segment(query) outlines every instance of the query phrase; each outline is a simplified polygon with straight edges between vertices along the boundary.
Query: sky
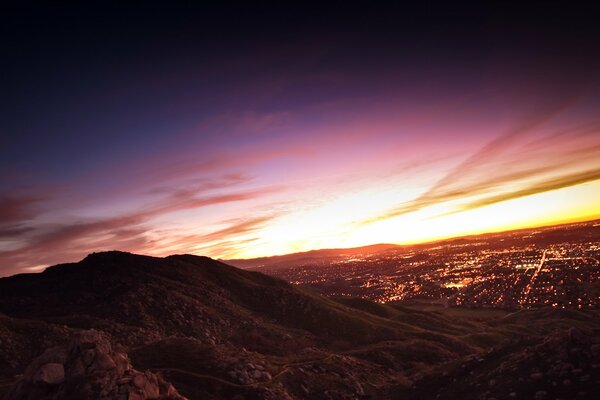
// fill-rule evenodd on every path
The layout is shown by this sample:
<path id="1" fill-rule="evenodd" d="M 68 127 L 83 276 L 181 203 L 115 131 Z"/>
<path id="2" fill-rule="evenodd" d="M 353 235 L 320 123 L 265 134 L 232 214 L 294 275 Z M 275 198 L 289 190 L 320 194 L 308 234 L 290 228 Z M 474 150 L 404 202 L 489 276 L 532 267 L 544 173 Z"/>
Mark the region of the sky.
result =
<path id="1" fill-rule="evenodd" d="M 600 218 L 600 30 L 592 14 L 564 3 L 547 3 L 539 8 L 447 5 L 441 8 L 430 2 L 409 6 L 341 2 L 238 5 L 225 2 L 139 4 L 54 2 L 46 5 L 7 1 L 0 13 L 0 40 L 3 56 L 0 77 L 0 276 L 38 271 L 52 264 L 78 260 L 90 252 L 115 249 L 153 255 L 189 253 L 227 259 L 276 255 L 321 248 L 343 248 L 379 243 L 415 243 L 462 235 Z"/>

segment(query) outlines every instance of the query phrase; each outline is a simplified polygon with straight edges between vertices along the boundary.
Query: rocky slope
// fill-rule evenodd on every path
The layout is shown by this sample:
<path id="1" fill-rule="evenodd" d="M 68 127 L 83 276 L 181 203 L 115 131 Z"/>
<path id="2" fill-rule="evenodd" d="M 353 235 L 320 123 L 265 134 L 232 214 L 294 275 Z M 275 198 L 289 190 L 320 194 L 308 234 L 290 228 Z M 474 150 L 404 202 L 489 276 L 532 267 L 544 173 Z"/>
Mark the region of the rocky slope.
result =
<path id="1" fill-rule="evenodd" d="M 326 399 L 392 398 L 406 392 L 436 396 L 441 393 L 421 390 L 429 377 L 438 389 L 449 388 L 448 383 L 435 376 L 452 376 L 454 363 L 485 357 L 492 349 L 517 355 L 552 336 L 576 327 L 592 337 L 597 337 L 598 315 L 578 313 L 563 315 L 528 312 L 501 319 L 464 318 L 359 300 L 326 298 L 260 273 L 241 270 L 207 258 L 185 255 L 156 258 L 118 252 L 94 253 L 78 263 L 58 265 L 38 274 L 26 274 L 0 279 L 0 356 L 0 395 L 7 393 L 8 398 L 69 398 L 70 393 L 78 393 L 79 398 L 175 398 L 182 396 L 192 399 Z M 91 335 L 110 368 L 100 371 L 82 361 L 82 339 Z M 473 368 L 473 379 L 489 380 L 489 373 Z M 57 379 L 59 366 L 43 367 L 47 364 L 63 365 L 64 380 Z M 539 318 L 533 330 L 528 323 L 529 318 Z M 500 369 L 491 374 L 509 374 L 511 370 Z M 83 375 L 76 375 L 81 373 L 80 360 L 87 366 Z M 50 385 L 44 379 L 49 376 L 54 383 Z M 513 342 L 523 343 L 515 348 Z"/>
<path id="2" fill-rule="evenodd" d="M 130 400 L 158 399 L 163 400 L 185 400 L 172 385 L 166 382 L 159 376 L 149 371 L 142 373 L 133 368 L 128 357 L 125 353 L 114 350 L 107 336 L 99 331 L 88 330 L 80 332 L 66 345 L 49 348 L 29 365 L 22 376 L 11 388 L 5 396 L 6 400 L 51 399 L 90 399 L 107 400 L 111 399 Z"/>

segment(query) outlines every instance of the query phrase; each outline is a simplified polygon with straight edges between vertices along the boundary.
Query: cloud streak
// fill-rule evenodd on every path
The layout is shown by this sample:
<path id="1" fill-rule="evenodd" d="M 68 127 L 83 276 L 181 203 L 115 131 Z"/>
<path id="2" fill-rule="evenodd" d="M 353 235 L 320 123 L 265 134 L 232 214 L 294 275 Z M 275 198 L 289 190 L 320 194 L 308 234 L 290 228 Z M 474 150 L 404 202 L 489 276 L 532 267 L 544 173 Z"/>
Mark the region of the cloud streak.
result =
<path id="1" fill-rule="evenodd" d="M 573 186 L 590 182 L 600 179 L 600 168 L 595 170 L 587 171 L 549 179 L 529 186 L 523 187 L 513 191 L 509 191 L 495 195 L 491 195 L 475 201 L 462 205 L 460 209 L 454 212 L 465 211 L 505 201 L 522 197 Z"/>
<path id="2" fill-rule="evenodd" d="M 437 215 L 441 216 L 471 210 L 500 202 L 594 181 L 600 179 L 600 143 L 594 140 L 593 134 L 600 134 L 600 126 L 597 122 L 543 134 L 541 138 L 533 138 L 550 121 L 565 109 L 565 105 L 560 105 L 527 120 L 516 128 L 490 141 L 447 173 L 427 190 L 416 198 L 378 215 L 358 222 L 360 226 L 416 212 L 435 205 L 457 201 L 462 202 L 452 212 Z"/>
<path id="3" fill-rule="evenodd" d="M 90 252 L 106 249 L 119 249 L 133 251 L 154 251 L 149 235 L 155 230 L 151 223 L 153 218 L 180 211 L 196 209 L 253 199 L 281 190 L 281 187 L 265 187 L 256 189 L 208 196 L 198 196 L 199 189 L 193 190 L 176 190 L 169 194 L 162 200 L 141 210 L 109 218 L 87 221 L 73 221 L 68 223 L 34 228 L 32 227 L 14 228 L 14 230 L 23 229 L 34 233 L 24 244 L 16 249 L 0 252 L 0 273 L 5 274 L 14 273 L 26 266 L 68 261 L 72 257 L 80 257 Z M 197 241 L 212 241 L 254 231 L 260 225 L 267 222 L 270 218 L 264 217 L 240 222 L 229 227 L 204 235 L 195 236 Z M 191 237 L 184 240 L 189 244 Z"/>
<path id="4" fill-rule="evenodd" d="M 28 220 L 34 217 L 36 213 L 35 206 L 45 200 L 45 198 L 41 196 L 23 195 L 7 195 L 3 196 L 0 196 L 0 227 L 13 223 Z"/>

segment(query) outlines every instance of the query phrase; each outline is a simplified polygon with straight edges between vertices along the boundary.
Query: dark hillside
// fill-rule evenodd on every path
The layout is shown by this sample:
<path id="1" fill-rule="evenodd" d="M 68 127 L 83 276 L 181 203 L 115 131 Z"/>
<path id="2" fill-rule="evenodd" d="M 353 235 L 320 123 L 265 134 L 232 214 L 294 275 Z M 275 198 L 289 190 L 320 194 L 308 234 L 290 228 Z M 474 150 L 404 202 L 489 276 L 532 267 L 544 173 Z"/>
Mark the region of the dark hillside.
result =
<path id="1" fill-rule="evenodd" d="M 412 382 L 425 382 L 430 375 L 440 390 L 448 384 L 434 379 L 442 370 L 454 375 L 452 365 L 504 351 L 506 357 L 514 357 L 550 335 L 568 332 L 573 327 L 593 333 L 598 326 L 597 316 L 581 312 L 525 311 L 512 314 L 492 313 L 486 318 L 479 318 L 476 313 L 456 308 L 425 311 L 409 305 L 392 304 L 384 305 L 361 299 L 326 297 L 260 273 L 239 269 L 205 257 L 178 255 L 161 258 L 118 252 L 94 253 L 79 262 L 54 266 L 38 274 L 26 274 L 0 279 L 0 354 L 0 394 L 7 391 L 19 379 L 18 388 L 11 391 L 12 399 L 26 394 L 30 385 L 37 394 L 82 393 L 104 387 L 113 394 L 120 390 L 150 394 L 159 392 L 174 398 L 180 395 L 193 399 L 310 399 L 390 398 L 399 393 L 429 393 L 433 386 L 412 386 Z M 63 356 L 65 349 L 77 347 L 81 333 L 95 338 L 94 346 L 112 346 L 107 358 L 132 360 L 114 364 L 107 361 L 91 364 L 86 373 L 75 380 L 66 375 L 62 381 L 58 364 L 64 360 L 64 374 L 82 373 L 77 364 L 85 352 L 75 358 Z M 129 379 L 148 371 L 146 389 L 131 386 Z M 35 358 L 54 345 L 63 350 L 48 350 L 54 361 L 52 367 L 45 367 L 44 359 Z M 56 388 L 44 388 L 48 380 L 60 382 Z M 97 368 L 109 368 L 98 375 Z M 453 387 L 456 393 L 461 393 L 462 387 Z M 78 387 L 81 379 L 89 383 Z M 37 373 L 45 379 L 40 384 Z M 112 371 L 120 365 L 125 369 Z M 173 385 L 178 394 L 168 388 Z"/>

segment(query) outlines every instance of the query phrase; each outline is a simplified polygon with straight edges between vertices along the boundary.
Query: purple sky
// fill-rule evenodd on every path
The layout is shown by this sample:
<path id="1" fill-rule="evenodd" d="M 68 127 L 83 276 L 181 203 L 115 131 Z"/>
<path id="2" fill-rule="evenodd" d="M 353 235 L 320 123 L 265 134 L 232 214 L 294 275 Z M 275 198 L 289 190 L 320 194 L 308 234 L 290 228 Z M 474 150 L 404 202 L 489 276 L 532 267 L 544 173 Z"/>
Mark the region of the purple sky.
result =
<path id="1" fill-rule="evenodd" d="M 598 24 L 573 10 L 549 6 L 542 10 L 511 10 L 421 7 L 384 9 L 337 5 L 330 8 L 269 7 L 171 8 L 100 6 L 7 7 L 0 22 L 7 62 L 2 68 L 2 117 L 0 128 L 0 276 L 38 270 L 46 265 L 77 259 L 92 251 L 116 249 L 161 255 L 186 252 L 224 258 L 264 256 L 325 247 L 347 247 L 382 242 L 407 243 L 487 231 L 600 217 L 600 90 Z"/>

